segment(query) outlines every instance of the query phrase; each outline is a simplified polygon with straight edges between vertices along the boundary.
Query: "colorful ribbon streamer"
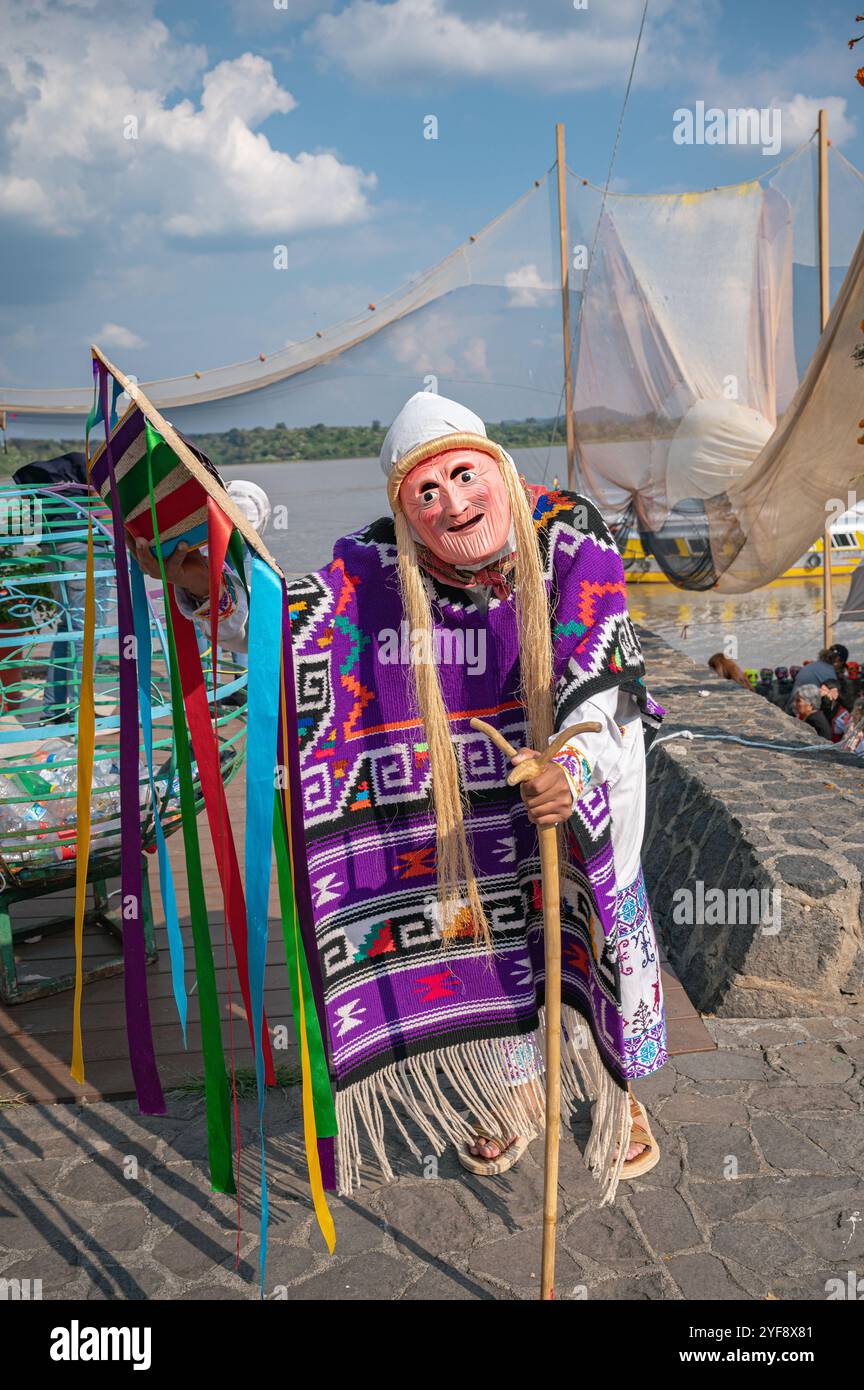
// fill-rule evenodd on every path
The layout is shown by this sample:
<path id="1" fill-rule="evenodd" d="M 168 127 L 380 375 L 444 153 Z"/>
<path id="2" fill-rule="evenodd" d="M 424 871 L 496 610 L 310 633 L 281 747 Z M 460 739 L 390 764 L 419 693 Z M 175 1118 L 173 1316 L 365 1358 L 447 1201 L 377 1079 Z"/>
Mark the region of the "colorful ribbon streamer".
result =
<path id="1" fill-rule="evenodd" d="M 180 613 L 172 588 L 170 595 L 171 614 L 186 715 L 205 805 L 223 897 L 223 904 L 235 953 L 241 990 L 253 1046 L 254 1039 L 248 965 L 246 908 L 235 844 L 228 817 L 225 789 L 222 779 L 218 746 L 211 721 L 200 655 L 192 622 Z M 264 1033 L 265 1080 L 268 1085 L 276 1084 L 269 1033 Z M 221 580 L 222 564 L 219 560 L 219 575 Z"/>
<path id="2" fill-rule="evenodd" d="M 229 1193 L 236 1192 L 231 1155 L 229 1093 L 222 1041 L 217 990 L 198 837 L 188 732 L 183 718 L 183 701 L 171 611 L 173 594 L 167 580 L 157 519 L 151 463 L 153 452 L 163 441 L 148 421 L 146 425 L 148 470 L 154 542 L 162 579 L 168 647 L 172 713 L 179 783 L 181 818 L 190 894 L 190 911 L 201 1024 L 205 1080 L 205 1104 L 211 1184 L 214 1190 Z"/>
<path id="3" fill-rule="evenodd" d="M 127 1031 L 131 1064 L 139 1107 L 143 1114 L 165 1114 L 166 1109 L 155 1056 L 150 1017 L 146 973 L 146 955 L 142 909 L 143 896 L 139 788 L 139 745 L 136 661 L 130 585 L 125 533 L 114 466 L 108 400 L 108 372 L 99 364 L 99 384 L 109 476 L 117 584 L 120 710 L 121 883 L 123 928 L 124 984 Z"/>
<path id="4" fill-rule="evenodd" d="M 131 572 L 133 620 L 137 644 L 139 705 L 143 738 L 154 817 L 160 895 L 163 906 L 168 940 L 173 994 L 182 1030 L 184 1048 L 187 1044 L 188 1000 L 185 985 L 185 952 L 179 921 L 173 875 L 160 816 L 153 761 L 153 726 L 151 692 L 152 656 L 149 613 L 143 573 L 137 564 L 132 564 Z"/>
<path id="5" fill-rule="evenodd" d="M 212 497 L 208 497 L 207 511 L 212 691 L 212 724 L 214 741 L 218 740 L 218 717 L 217 696 L 219 680 L 218 665 L 219 598 L 225 559 L 231 540 L 236 534 L 228 518 L 216 505 Z M 228 1023 L 232 1105 L 237 1145 L 236 1178 L 237 1186 L 235 1263 L 239 1269 L 241 1254 L 242 1220 L 241 1199 L 242 1175 L 242 1145 L 236 1081 L 232 987 L 230 965 L 227 906 L 223 918 L 223 931 L 228 999 Z M 226 836 L 227 809 L 224 794 L 219 801 L 218 845 L 215 850 L 218 863 L 223 861 Z M 244 964 L 248 962 L 248 946 L 245 934 L 245 900 L 243 904 Z M 251 1028 L 251 1016 L 247 1009 L 247 1020 Z M 225 889 L 223 880 L 223 905 L 225 905 Z"/>
<path id="6" fill-rule="evenodd" d="M 263 1114 L 265 1101 L 263 1031 L 264 1011 L 263 1002 L 268 926 L 269 889 L 272 860 L 274 791 L 275 786 L 280 665 L 280 644 L 272 639 L 281 625 L 281 581 L 257 554 L 252 559 L 251 599 L 249 621 L 249 667 L 246 775 L 246 825 L 245 858 L 250 990 L 252 996 L 261 1162 L 260 1275 L 263 1293 L 267 1248 L 268 1198 L 265 1165 Z"/>
<path id="7" fill-rule="evenodd" d="M 292 780 L 291 731 L 288 725 L 286 691 L 291 673 L 291 645 L 283 653 L 280 675 L 280 770 L 282 776 L 274 810 L 274 838 L 281 911 L 293 1016 L 300 1050 L 305 1148 L 313 1203 L 319 1227 L 331 1254 L 335 1247 L 335 1230 L 324 1192 L 325 1182 L 333 1186 L 332 1153 L 337 1126 L 322 1035 L 317 1014 L 308 964 L 300 931 L 296 888 L 305 871 L 305 865 L 296 863 L 290 811 L 299 793 L 299 785 Z M 283 612 L 287 611 L 287 594 L 282 584 Z"/>
<path id="8" fill-rule="evenodd" d="M 325 1005 L 315 934 L 311 892 L 306 861 L 298 743 L 296 735 L 297 721 L 290 614 L 287 591 L 283 584 L 281 699 L 278 756 L 285 775 L 281 801 L 290 861 L 290 877 L 284 894 L 280 878 L 280 896 L 294 1020 L 299 1018 L 297 1002 L 293 997 L 294 959 L 295 953 L 301 970 L 307 1022 L 304 1030 L 310 1052 L 310 1065 L 315 1111 L 318 1156 L 325 1190 L 336 1190 L 334 1138 L 337 1128 L 324 1042 L 327 1032 Z M 296 942 L 296 930 L 299 924 L 300 940 Z"/>
<path id="9" fill-rule="evenodd" d="M 147 521 L 162 577 L 173 727 L 201 1024 L 210 1174 L 214 1191 L 236 1192 L 231 1153 L 229 1094 L 197 824 L 193 763 L 197 766 L 255 1057 L 261 1161 L 260 1275 L 263 1295 L 269 1210 L 264 1141 L 265 1088 L 276 1080 L 264 1006 L 270 877 L 275 856 L 289 985 L 301 1064 L 304 1140 L 314 1211 L 329 1251 L 335 1248 L 335 1232 L 324 1189 L 334 1185 L 334 1140 L 337 1130 L 325 1048 L 326 1020 L 305 851 L 289 608 L 285 581 L 255 554 L 247 584 L 242 537 L 213 498 L 207 500 L 213 699 L 210 703 L 193 625 L 180 612 L 165 570 L 166 547 L 159 533 L 157 482 L 178 466 L 176 456 L 142 409 L 146 438 Z M 160 885 L 168 933 L 173 991 L 186 1042 L 187 1013 L 183 945 L 172 872 L 158 806 L 153 758 L 152 651 L 144 576 L 126 560 L 123 513 L 126 474 L 118 481 L 111 437 L 121 383 L 98 357 L 94 362 L 94 401 L 87 424 L 87 466 L 90 479 L 89 434 L 96 422 L 104 422 L 106 439 L 101 471 L 107 474 L 115 542 L 120 652 L 121 870 L 124 911 L 124 981 L 130 1054 L 140 1109 L 145 1113 L 165 1113 L 149 1020 L 141 907 L 143 886 L 138 785 L 138 707 L 154 811 Z M 246 777 L 245 900 L 220 764 L 217 708 L 218 599 L 226 556 L 250 598 Z M 83 673 L 79 716 L 78 845 L 75 930 L 76 969 L 72 1074 L 83 1082 L 81 1019 L 86 869 L 91 837 L 90 800 L 95 743 L 94 673 L 95 623 L 93 533 L 88 515 Z M 127 410 L 121 430 L 135 414 Z"/>

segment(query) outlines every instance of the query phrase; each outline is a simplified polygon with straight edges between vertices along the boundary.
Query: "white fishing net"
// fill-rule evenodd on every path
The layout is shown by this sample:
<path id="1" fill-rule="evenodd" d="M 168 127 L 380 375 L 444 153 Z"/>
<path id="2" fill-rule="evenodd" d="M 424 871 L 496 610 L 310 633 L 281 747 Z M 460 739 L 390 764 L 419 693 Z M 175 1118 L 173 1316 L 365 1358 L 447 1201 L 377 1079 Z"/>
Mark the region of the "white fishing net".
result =
<path id="1" fill-rule="evenodd" d="M 832 147 L 829 160 L 831 293 L 836 299 L 833 321 L 820 345 L 815 140 L 756 180 L 705 192 L 637 196 L 603 192 L 572 174 L 567 177 L 578 485 L 596 499 L 620 541 L 635 527 L 668 576 L 684 587 L 753 588 L 774 578 L 802 554 L 824 527 L 828 499 L 845 496 L 864 466 L 856 428 L 864 402 L 864 372 L 852 359 L 864 306 L 859 238 L 864 222 L 864 178 Z M 536 422 L 520 461 L 533 480 L 565 480 L 561 457 L 564 398 L 556 181 L 553 169 L 494 221 L 428 271 L 327 329 L 256 360 L 142 384 L 155 405 L 186 435 L 284 423 L 288 427 L 388 423 L 413 391 L 428 388 L 460 400 L 489 422 Z M 20 413 L 35 430 L 40 419 L 66 425 L 67 438 L 90 407 L 86 377 L 76 390 L 0 390 L 0 405 Z"/>
<path id="2" fill-rule="evenodd" d="M 864 181 L 840 155 L 831 159 L 829 225 L 835 317 L 820 344 L 815 142 L 759 180 L 706 192 L 645 197 L 609 194 L 575 179 L 576 225 L 594 241 L 583 285 L 574 394 L 582 484 L 598 501 L 621 539 L 634 526 L 665 572 L 683 587 L 753 588 L 775 578 L 799 558 L 825 526 L 827 500 L 845 496 L 864 466 L 856 440 L 864 383 L 852 355 L 864 308 L 864 291 L 854 268 L 843 281 L 864 224 Z M 804 381 L 798 388 L 798 371 L 810 361 Z"/>

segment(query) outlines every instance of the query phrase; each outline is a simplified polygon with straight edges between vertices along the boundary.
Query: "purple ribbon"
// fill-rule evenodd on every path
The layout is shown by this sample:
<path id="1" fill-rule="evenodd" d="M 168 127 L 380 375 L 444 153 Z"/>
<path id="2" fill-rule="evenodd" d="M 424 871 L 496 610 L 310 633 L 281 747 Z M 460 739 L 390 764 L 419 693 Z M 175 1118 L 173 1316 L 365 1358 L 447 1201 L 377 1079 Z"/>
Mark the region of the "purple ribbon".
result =
<path id="1" fill-rule="evenodd" d="M 119 503 L 108 408 L 108 373 L 103 364 L 94 361 L 94 371 L 98 366 L 100 402 L 106 437 L 105 452 L 111 484 L 110 490 L 117 586 L 119 658 L 120 720 L 121 879 L 125 1004 L 128 1045 L 139 1110 L 144 1114 L 167 1114 L 154 1050 L 147 989 L 144 930 L 139 785 L 139 746 L 137 678 L 130 582 L 126 554 L 125 529 Z"/>

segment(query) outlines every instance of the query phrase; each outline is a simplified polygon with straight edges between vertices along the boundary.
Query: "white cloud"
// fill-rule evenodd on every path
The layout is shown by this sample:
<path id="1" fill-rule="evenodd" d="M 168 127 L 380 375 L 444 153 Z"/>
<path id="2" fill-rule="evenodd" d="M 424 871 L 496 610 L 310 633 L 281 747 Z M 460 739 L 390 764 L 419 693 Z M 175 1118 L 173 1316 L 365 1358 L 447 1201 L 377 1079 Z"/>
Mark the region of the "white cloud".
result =
<path id="1" fill-rule="evenodd" d="M 181 239 L 293 233 L 354 222 L 368 215 L 368 197 L 376 178 L 324 151 L 288 154 L 276 149 L 258 128 L 268 118 L 288 115 L 297 103 L 278 82 L 268 59 L 249 53 L 209 68 L 202 48 L 178 42 L 144 5 L 135 8 L 121 0 L 112 7 L 60 4 L 9 17 L 9 0 L 0 0 L 0 18 L 6 13 L 4 102 L 10 114 L 5 131 L 5 157 L 0 163 L 0 210 L 26 223 L 62 235 L 109 219 L 119 232 L 154 233 L 160 226 Z M 200 104 L 187 98 L 171 105 L 170 94 L 194 84 L 201 80 Z"/>
<path id="2" fill-rule="evenodd" d="M 106 322 L 92 340 L 100 347 L 117 347 L 123 349 L 139 349 L 146 346 L 146 342 L 131 330 L 123 326 L 110 322 Z"/>
<path id="3" fill-rule="evenodd" d="M 462 355 L 462 360 L 470 372 L 477 378 L 488 380 L 492 377 L 487 359 L 487 341 L 482 337 L 476 336 L 466 342 Z"/>
<path id="4" fill-rule="evenodd" d="M 790 99 L 776 103 L 780 106 L 782 115 L 781 124 L 783 148 L 788 150 L 796 147 L 808 140 L 818 125 L 818 113 L 821 107 L 826 110 L 829 136 L 832 142 L 838 146 L 853 137 L 857 128 L 847 114 L 847 99 L 838 95 L 819 98 L 807 97 L 798 93 Z"/>
<path id="5" fill-rule="evenodd" d="M 7 216 L 16 217 L 43 225 L 51 220 L 52 212 L 51 200 L 48 193 L 35 179 L 10 175 L 0 179 L 0 193 Z"/>
<path id="6" fill-rule="evenodd" d="M 557 287 L 544 282 L 536 264 L 528 263 L 505 275 L 504 283 L 511 292 L 508 299 L 508 305 L 512 307 L 533 307 L 542 301 L 540 293 Z"/>
<path id="7" fill-rule="evenodd" d="M 395 360 L 420 375 L 431 373 L 438 375 L 451 375 L 455 372 L 456 360 L 450 351 L 459 342 L 459 330 L 450 316 L 440 310 L 428 309 L 417 315 L 410 316 L 397 323 L 392 332 L 392 348 Z"/>
<path id="8" fill-rule="evenodd" d="M 487 360 L 487 342 L 482 336 L 475 336 L 465 340 L 465 323 L 446 309 L 428 306 L 417 314 L 407 317 L 393 327 L 390 342 L 395 360 L 417 374 L 418 380 L 429 373 L 439 376 L 453 376 L 463 373 L 473 379 L 489 380 L 491 375 Z"/>
<path id="9" fill-rule="evenodd" d="M 642 7 L 636 0 L 618 0 L 615 6 L 599 6 L 577 11 L 564 4 L 540 5 L 527 12 L 502 11 L 497 4 L 488 13 L 463 16 L 446 0 L 354 0 L 338 13 L 321 15 L 305 35 L 328 61 L 343 67 L 359 80 L 427 78 L 445 75 L 549 85 L 562 89 L 596 89 L 628 72 Z M 643 40 L 638 81 L 657 81 L 675 60 L 692 19 L 679 12 L 674 27 L 664 27 L 663 41 L 653 45 L 652 24 L 657 31 L 670 7 L 667 0 L 658 0 Z"/>

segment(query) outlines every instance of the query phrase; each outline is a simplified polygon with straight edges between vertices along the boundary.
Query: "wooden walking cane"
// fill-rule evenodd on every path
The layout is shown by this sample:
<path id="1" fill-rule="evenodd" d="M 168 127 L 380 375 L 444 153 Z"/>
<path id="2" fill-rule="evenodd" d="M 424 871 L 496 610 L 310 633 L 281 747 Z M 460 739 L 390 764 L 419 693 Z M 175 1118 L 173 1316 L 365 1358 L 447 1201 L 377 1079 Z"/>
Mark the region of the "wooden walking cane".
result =
<path id="1" fill-rule="evenodd" d="M 541 1275 L 541 1300 L 552 1300 L 554 1296 L 554 1277 L 557 1224 L 557 1201 L 560 1113 L 561 954 L 560 911 L 560 888 L 556 826 L 538 827 L 543 905 L 545 968 L 546 1052 L 545 1060 L 546 1082 L 543 1227 Z M 562 730 L 543 752 L 516 765 L 507 778 L 508 785 L 514 786 L 533 778 L 562 746 L 578 733 L 599 731 L 602 727 L 599 722 L 589 721 Z M 519 753 L 497 730 L 481 719 L 471 718 L 471 727 L 487 735 L 507 758 L 512 759 Z"/>

